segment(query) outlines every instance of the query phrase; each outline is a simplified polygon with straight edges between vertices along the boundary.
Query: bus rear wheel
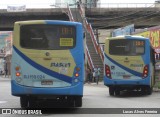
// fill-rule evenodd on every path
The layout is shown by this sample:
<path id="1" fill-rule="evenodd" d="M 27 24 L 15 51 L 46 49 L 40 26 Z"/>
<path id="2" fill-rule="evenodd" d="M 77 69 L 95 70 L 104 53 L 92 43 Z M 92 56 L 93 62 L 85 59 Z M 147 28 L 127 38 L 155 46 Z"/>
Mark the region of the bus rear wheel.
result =
<path id="1" fill-rule="evenodd" d="M 141 89 L 142 93 L 144 93 L 150 95 L 152 94 L 153 88 L 152 88 L 148 86 L 149 87 L 144 87 Z"/>
<path id="2" fill-rule="evenodd" d="M 30 97 L 28 101 L 29 102 L 29 106 L 27 107 L 31 108 L 35 108 L 36 106 L 36 99 L 32 97 Z"/>
<path id="3" fill-rule="evenodd" d="M 81 107 L 82 105 L 82 97 L 75 97 L 75 107 Z"/>
<path id="4" fill-rule="evenodd" d="M 148 87 L 147 90 L 147 94 L 150 95 L 152 94 L 153 89 L 150 87 Z"/>
<path id="5" fill-rule="evenodd" d="M 81 107 L 82 105 L 82 97 L 80 96 L 74 96 L 69 98 L 69 103 L 71 107 Z"/>
<path id="6" fill-rule="evenodd" d="M 115 95 L 118 96 L 120 95 L 120 90 L 118 89 L 115 90 Z"/>
<path id="7" fill-rule="evenodd" d="M 28 107 L 28 103 L 29 101 L 27 96 L 21 96 L 20 98 L 20 102 L 21 108 L 27 108 Z"/>
<path id="8" fill-rule="evenodd" d="M 109 87 L 109 92 L 110 96 L 113 96 L 115 91 L 114 88 L 115 87 Z"/>

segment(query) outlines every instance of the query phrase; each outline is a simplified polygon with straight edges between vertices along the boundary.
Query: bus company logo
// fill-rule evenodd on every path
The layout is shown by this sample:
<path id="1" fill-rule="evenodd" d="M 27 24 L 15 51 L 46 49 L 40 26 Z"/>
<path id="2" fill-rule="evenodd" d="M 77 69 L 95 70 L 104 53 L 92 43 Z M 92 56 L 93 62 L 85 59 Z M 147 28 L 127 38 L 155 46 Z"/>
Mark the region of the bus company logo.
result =
<path id="1" fill-rule="evenodd" d="M 128 61 L 128 57 L 126 57 L 125 60 Z"/>
<path id="2" fill-rule="evenodd" d="M 145 65 L 141 64 L 130 64 L 130 67 L 143 67 Z"/>
<path id="3" fill-rule="evenodd" d="M 45 53 L 46 56 L 50 56 L 50 53 L 48 52 Z"/>
<path id="4" fill-rule="evenodd" d="M 2 109 L 2 114 L 12 114 L 12 113 L 11 109 Z"/>

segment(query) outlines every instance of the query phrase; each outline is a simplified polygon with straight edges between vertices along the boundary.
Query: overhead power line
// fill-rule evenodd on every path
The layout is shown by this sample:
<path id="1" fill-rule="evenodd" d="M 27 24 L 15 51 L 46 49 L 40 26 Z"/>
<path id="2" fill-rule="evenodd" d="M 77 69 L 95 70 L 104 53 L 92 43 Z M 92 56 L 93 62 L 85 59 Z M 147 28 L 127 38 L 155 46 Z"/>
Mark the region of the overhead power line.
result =
<path id="1" fill-rule="evenodd" d="M 105 23 L 104 21 L 103 26 L 98 26 L 99 29 L 104 28 L 110 27 L 113 26 L 120 24 L 123 25 L 121 24 L 126 24 L 128 22 L 130 25 L 132 21 L 133 24 L 133 22 L 138 20 L 143 19 L 142 21 L 139 21 L 135 23 L 144 22 L 144 20 L 143 18 L 146 18 L 145 22 L 147 20 L 150 20 L 151 18 L 146 19 L 148 18 L 146 17 L 149 17 L 154 16 L 152 18 L 155 17 L 159 16 L 159 13 L 160 11 L 157 11 L 157 12 L 146 14 L 148 15 L 144 15 L 140 17 L 132 19 L 134 18 L 132 17 L 127 18 L 127 15 L 125 18 L 113 21 L 107 21 L 107 23 Z M 102 25 L 102 22 L 100 22 L 96 21 L 99 22 L 94 24 L 98 25 Z M 113 25 L 110 25 L 111 24 Z"/>

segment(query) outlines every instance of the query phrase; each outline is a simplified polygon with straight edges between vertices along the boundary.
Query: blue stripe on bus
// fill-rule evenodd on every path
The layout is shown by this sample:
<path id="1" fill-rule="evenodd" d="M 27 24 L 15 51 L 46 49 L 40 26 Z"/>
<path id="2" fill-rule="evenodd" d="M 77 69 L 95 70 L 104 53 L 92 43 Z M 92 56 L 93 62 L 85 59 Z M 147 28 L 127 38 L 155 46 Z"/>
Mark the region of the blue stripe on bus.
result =
<path id="1" fill-rule="evenodd" d="M 48 69 L 38 64 L 26 56 L 21 52 L 14 46 L 13 47 L 13 48 L 19 56 L 20 56 L 28 63 L 35 68 L 44 73 L 51 76 L 63 81 L 64 81 L 71 84 L 72 82 L 72 78 L 68 76 L 66 76 L 62 74 L 60 74 L 51 70 Z"/>
<path id="2" fill-rule="evenodd" d="M 106 58 L 107 58 L 113 63 L 121 68 L 126 71 L 130 73 L 136 75 L 134 76 L 142 77 L 142 73 L 132 70 L 120 64 L 114 60 L 110 58 L 110 57 L 105 54 Z"/>

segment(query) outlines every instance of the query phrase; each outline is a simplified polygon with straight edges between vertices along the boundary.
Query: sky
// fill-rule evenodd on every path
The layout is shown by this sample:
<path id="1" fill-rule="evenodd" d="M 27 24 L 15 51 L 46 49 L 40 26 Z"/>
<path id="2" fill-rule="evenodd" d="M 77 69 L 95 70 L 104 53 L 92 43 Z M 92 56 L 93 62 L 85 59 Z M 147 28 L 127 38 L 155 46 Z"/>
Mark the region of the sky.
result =
<path id="1" fill-rule="evenodd" d="M 102 4 L 102 2 L 105 3 L 154 3 L 156 1 L 154 0 L 100 0 L 101 2 Z"/>
<path id="2" fill-rule="evenodd" d="M 1 8 L 3 7 L 1 6 L 14 5 L 25 5 L 27 6 L 31 5 L 29 6 L 36 5 L 40 5 L 38 6 L 42 5 L 46 5 L 48 7 L 49 5 L 49 8 L 51 4 L 55 4 L 55 1 L 59 1 L 57 2 L 64 1 L 78 1 L 76 0 L 1 0 L 0 7 Z M 104 6 L 106 5 L 102 3 L 118 3 L 116 4 L 121 3 L 153 3 L 156 1 L 154 0 L 98 0 L 98 3 L 100 3 Z M 85 0 L 81 0 L 83 1 Z"/>
<path id="3" fill-rule="evenodd" d="M 1 4 L 23 4 L 28 3 L 26 4 L 39 3 L 37 4 L 42 3 L 54 3 L 56 0 L 1 0 Z M 153 3 L 156 1 L 154 0 L 99 0 L 100 3 Z M 63 0 L 57 0 L 59 1 L 65 1 Z M 69 0 L 65 0 L 67 1 Z M 72 0 L 74 1 L 76 0 Z"/>

